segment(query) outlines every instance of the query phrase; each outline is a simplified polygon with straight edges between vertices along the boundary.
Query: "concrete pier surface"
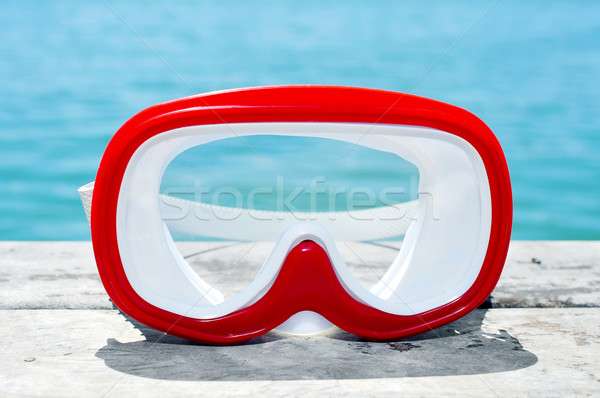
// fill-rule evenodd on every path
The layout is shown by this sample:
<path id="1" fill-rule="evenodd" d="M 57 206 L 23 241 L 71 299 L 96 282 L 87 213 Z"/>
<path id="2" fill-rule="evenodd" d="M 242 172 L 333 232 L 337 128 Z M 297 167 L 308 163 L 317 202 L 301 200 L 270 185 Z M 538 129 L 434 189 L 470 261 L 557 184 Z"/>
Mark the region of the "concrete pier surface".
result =
<path id="1" fill-rule="evenodd" d="M 600 396 L 600 242 L 556 241 L 512 241 L 503 274 L 493 294 L 492 309 L 480 309 L 455 322 L 425 334 L 400 341 L 379 343 L 368 342 L 336 328 L 322 335 L 299 338 L 272 332 L 241 345 L 226 347 L 205 346 L 163 334 L 129 319 L 113 307 L 98 277 L 90 242 L 0 242 L 0 396 L 212 396 L 437 396 L 490 397 L 533 396 L 537 397 Z M 207 281 L 219 282 L 227 295 L 233 294 L 252 278 L 258 259 L 268 247 L 255 246 L 239 265 L 239 269 L 223 271 L 223 264 L 232 264 L 249 250 L 248 244 L 212 243 L 181 244 L 182 252 Z M 367 284 L 389 264 L 386 257 L 395 253 L 366 245 L 354 248 L 358 255 L 374 259 L 369 273 L 350 257 L 346 260 L 356 276 Z"/>

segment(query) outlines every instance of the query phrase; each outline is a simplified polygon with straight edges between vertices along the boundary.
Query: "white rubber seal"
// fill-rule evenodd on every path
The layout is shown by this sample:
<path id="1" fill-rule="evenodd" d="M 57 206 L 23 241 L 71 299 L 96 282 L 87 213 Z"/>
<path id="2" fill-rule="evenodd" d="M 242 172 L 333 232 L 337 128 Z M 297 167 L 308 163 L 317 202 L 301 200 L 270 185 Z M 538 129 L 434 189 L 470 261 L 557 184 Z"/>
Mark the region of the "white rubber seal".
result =
<path id="1" fill-rule="evenodd" d="M 486 171 L 480 156 L 468 142 L 450 133 L 423 127 L 342 123 L 244 123 L 185 127 L 160 134 L 143 143 L 133 155 L 124 174 L 117 206 L 117 237 L 124 270 L 133 288 L 144 300 L 158 307 L 183 316 L 204 319 L 222 316 L 249 305 L 259 299 L 271 286 L 289 250 L 302 240 L 313 239 L 325 249 L 341 282 L 357 300 L 386 312 L 399 315 L 413 315 L 433 309 L 452 301 L 467 291 L 478 275 L 487 250 L 491 224 L 491 200 Z M 396 154 L 416 165 L 419 171 L 419 200 L 417 218 L 408 229 L 400 253 L 380 282 L 370 292 L 353 276 L 337 251 L 334 237 L 318 223 L 308 222 L 280 226 L 275 232 L 280 237 L 254 281 L 237 295 L 225 302 L 221 293 L 206 283 L 193 272 L 176 248 L 161 215 L 159 191 L 161 177 L 169 162 L 186 149 L 216 140 L 232 137 L 232 130 L 239 136 L 274 134 L 279 135 L 328 138 L 354 143 L 360 139 L 360 145 Z"/>

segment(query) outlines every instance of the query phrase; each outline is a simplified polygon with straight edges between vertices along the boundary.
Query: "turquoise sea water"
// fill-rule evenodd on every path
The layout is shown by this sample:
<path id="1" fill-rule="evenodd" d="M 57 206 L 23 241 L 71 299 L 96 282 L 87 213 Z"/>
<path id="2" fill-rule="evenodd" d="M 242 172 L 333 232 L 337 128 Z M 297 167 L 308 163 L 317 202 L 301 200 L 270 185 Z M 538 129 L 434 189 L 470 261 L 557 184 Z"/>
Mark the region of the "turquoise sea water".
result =
<path id="1" fill-rule="evenodd" d="M 3 1 L 0 24 L 0 240 L 82 240 L 90 238 L 76 188 L 94 179 L 99 160 L 112 134 L 133 114 L 155 103 L 202 92 L 248 86 L 311 83 L 370 87 L 411 93 L 451 103 L 473 112 L 490 126 L 504 148 L 511 174 L 514 196 L 513 239 L 600 239 L 600 13 L 599 2 L 498 1 L 418 2 L 304 1 L 300 2 L 184 1 L 160 4 L 138 1 Z"/>

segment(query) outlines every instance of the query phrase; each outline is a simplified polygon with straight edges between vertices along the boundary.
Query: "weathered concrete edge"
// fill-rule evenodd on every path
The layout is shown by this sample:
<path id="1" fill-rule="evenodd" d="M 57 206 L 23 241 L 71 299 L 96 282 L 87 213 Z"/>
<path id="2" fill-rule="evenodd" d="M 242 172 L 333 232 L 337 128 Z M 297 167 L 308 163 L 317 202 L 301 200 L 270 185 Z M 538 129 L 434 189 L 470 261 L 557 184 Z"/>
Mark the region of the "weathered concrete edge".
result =
<path id="1" fill-rule="evenodd" d="M 0 241 L 0 309 L 109 309 L 113 308 L 100 281 L 95 264 L 91 242 L 87 241 L 73 242 L 54 242 Z M 492 308 L 547 308 L 596 307 L 600 305 L 600 241 L 512 241 L 502 276 L 493 294 Z M 226 261 L 230 257 L 238 256 L 235 247 L 228 246 L 226 250 L 214 251 L 214 261 Z"/>

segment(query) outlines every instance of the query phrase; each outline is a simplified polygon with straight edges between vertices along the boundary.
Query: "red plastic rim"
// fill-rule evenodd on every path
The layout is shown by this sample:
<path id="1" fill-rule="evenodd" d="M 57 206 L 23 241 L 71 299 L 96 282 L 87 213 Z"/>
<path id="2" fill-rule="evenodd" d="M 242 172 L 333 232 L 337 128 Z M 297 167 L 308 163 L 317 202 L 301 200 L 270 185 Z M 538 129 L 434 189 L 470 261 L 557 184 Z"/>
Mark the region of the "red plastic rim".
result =
<path id="1" fill-rule="evenodd" d="M 512 222 L 512 198 L 509 173 L 501 147 L 490 129 L 474 115 L 458 107 L 416 96 L 387 91 L 359 88 L 322 86 L 279 86 L 252 88 L 205 94 L 158 104 L 137 114 L 121 127 L 107 147 L 97 174 L 92 203 L 92 237 L 96 261 L 103 284 L 114 303 L 129 316 L 153 328 L 188 339 L 213 344 L 236 343 L 266 333 L 299 311 L 315 311 L 346 331 L 374 340 L 391 340 L 418 334 L 454 321 L 476 308 L 490 295 L 500 276 L 508 249 Z M 478 276 L 472 286 L 458 299 L 427 312 L 409 316 L 393 315 L 362 304 L 348 294 L 337 279 L 325 251 L 313 242 L 303 242 L 289 253 L 272 288 L 255 304 L 217 319 L 198 319 L 182 316 L 151 305 L 139 296 L 130 284 L 124 271 L 117 242 L 116 214 L 119 191 L 125 170 L 132 155 L 141 144 L 153 136 L 178 128 L 197 125 L 247 123 L 252 122 L 325 122 L 386 124 L 430 127 L 453 134 L 469 142 L 480 155 L 487 173 L 491 197 L 491 228 L 487 253 Z M 305 276 L 308 269 L 312 274 L 310 279 Z M 314 283 L 316 274 L 320 283 Z"/>

